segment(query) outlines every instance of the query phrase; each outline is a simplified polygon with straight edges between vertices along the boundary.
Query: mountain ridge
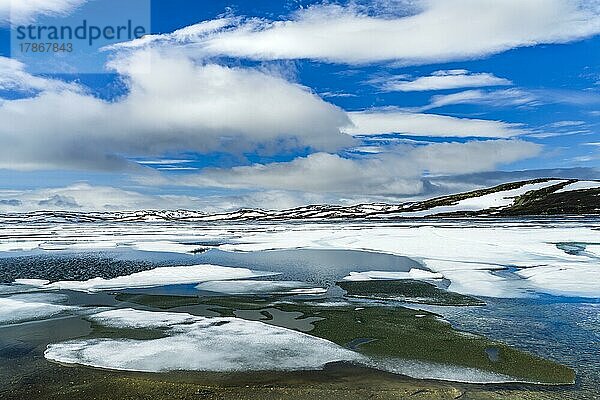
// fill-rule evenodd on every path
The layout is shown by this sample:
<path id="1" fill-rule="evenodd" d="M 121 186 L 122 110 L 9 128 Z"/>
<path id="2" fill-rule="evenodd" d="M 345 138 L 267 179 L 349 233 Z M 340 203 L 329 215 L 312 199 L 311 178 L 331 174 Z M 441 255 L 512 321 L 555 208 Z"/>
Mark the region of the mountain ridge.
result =
<path id="1" fill-rule="evenodd" d="M 534 216 L 600 215 L 600 180 L 583 180 L 571 179 L 540 178 L 529 180 L 505 183 L 491 187 L 419 201 L 396 204 L 378 203 L 364 203 L 350 206 L 321 204 L 309 205 L 283 210 L 268 210 L 243 208 L 236 211 L 212 214 L 191 210 L 149 210 L 102 212 L 53 211 L 40 211 L 0 214 L 0 222 L 6 223 L 31 222 L 146 222 L 157 221 L 172 222 L 265 221 L 354 219 L 359 220 L 420 218 L 433 217 L 439 218 L 456 217 L 501 217 Z"/>

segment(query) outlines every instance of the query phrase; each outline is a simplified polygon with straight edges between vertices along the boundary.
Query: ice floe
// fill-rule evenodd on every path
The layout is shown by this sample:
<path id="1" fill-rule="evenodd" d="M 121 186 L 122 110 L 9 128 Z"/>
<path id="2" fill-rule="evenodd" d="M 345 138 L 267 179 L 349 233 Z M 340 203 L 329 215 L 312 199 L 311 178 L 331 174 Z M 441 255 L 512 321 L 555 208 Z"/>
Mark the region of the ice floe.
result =
<path id="1" fill-rule="evenodd" d="M 331 362 L 342 361 L 356 361 L 364 359 L 362 355 L 325 340 L 284 328 L 236 318 L 200 317 L 187 314 L 119 309 L 100 313 L 90 318 L 96 322 L 108 327 L 162 329 L 166 337 L 146 340 L 96 338 L 71 341 L 49 345 L 44 353 L 47 359 L 63 363 L 84 365 L 109 369 L 152 372 L 180 370 L 215 371 L 301 370 L 318 369 Z"/>
<path id="2" fill-rule="evenodd" d="M 215 280 L 238 279 L 277 275 L 276 273 L 260 271 L 256 271 L 245 268 L 235 268 L 206 264 L 202 265 L 167 267 L 160 267 L 153 269 L 111 279 L 95 278 L 84 281 L 60 281 L 40 286 L 42 288 L 51 289 L 70 290 L 91 292 L 132 288 L 140 288 L 180 284 L 193 284 Z"/>
<path id="3" fill-rule="evenodd" d="M 399 272 L 377 271 L 356 272 L 352 272 L 347 276 L 343 278 L 343 280 L 352 281 L 379 280 L 405 280 L 409 279 L 418 280 L 428 280 L 443 279 L 444 275 L 440 273 L 436 273 L 424 270 L 412 268 L 409 272 Z"/>
<path id="4" fill-rule="evenodd" d="M 53 294 L 23 294 L 6 297 L 0 297 L 0 325 L 17 323 L 48 318 L 67 311 L 76 309 L 76 307 L 69 306 L 61 304 L 56 304 L 64 301 L 64 296 Z"/>
<path id="5" fill-rule="evenodd" d="M 322 294 L 328 291 L 324 288 L 318 288 L 311 286 L 306 283 L 297 281 L 267 281 L 245 280 L 228 280 L 226 281 L 213 281 L 202 283 L 196 286 L 198 290 L 214 292 L 231 295 L 269 294 Z"/>

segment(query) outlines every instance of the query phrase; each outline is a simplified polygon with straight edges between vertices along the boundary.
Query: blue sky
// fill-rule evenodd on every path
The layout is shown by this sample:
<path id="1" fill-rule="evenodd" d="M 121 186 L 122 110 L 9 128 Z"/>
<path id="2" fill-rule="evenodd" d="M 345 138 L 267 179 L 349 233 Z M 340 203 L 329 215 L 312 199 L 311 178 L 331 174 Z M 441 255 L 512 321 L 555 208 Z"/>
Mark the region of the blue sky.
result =
<path id="1" fill-rule="evenodd" d="M 600 2 L 593 0 L 526 0 L 484 1 L 460 0 L 340 2 L 294 1 L 137 1 L 135 8 L 114 12 L 110 0 L 67 0 L 39 1 L 35 8 L 1 0 L 0 15 L 0 212 L 15 212 L 42 209 L 106 210 L 144 208 L 190 208 L 214 211 L 243 207 L 284 208 L 309 203 L 395 202 L 466 190 L 513 179 L 544 176 L 600 178 L 600 135 Z M 76 60 L 61 60 L 70 68 L 57 68 L 50 53 L 42 59 L 18 59 L 10 47 L 11 24 L 73 24 L 92 10 L 106 10 L 103 21 L 120 18 L 143 19 L 145 3 L 149 8 L 151 36 L 90 51 Z M 91 65 L 100 70 L 84 74 Z"/>

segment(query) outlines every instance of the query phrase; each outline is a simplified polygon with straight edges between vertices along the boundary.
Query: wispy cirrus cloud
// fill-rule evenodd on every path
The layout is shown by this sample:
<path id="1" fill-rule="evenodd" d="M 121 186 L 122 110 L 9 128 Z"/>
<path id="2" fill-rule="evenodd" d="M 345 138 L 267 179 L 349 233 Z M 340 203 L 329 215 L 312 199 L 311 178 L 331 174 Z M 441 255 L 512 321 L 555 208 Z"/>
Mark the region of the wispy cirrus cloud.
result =
<path id="1" fill-rule="evenodd" d="M 467 90 L 449 94 L 438 95 L 432 96 L 428 105 L 421 107 L 417 110 L 424 111 L 452 105 L 471 104 L 497 107 L 534 106 L 542 104 L 539 96 L 526 90 L 514 88 L 509 89 L 493 90 Z"/>
<path id="2" fill-rule="evenodd" d="M 481 89 L 473 90 L 467 90 L 449 94 L 444 94 L 432 96 L 429 104 L 421 107 L 415 107 L 414 109 L 420 111 L 424 111 L 447 106 L 464 104 L 479 105 L 497 107 L 534 107 L 546 104 L 564 104 L 576 106 L 592 106 L 600 103 L 600 92 L 596 90 L 591 90 L 587 91 L 581 90 L 555 89 L 538 89 L 508 88 L 510 89 L 486 90 Z"/>
<path id="3" fill-rule="evenodd" d="M 573 120 L 565 120 L 561 121 L 557 121 L 553 123 L 550 124 L 551 127 L 556 128 L 563 128 L 567 127 L 567 128 L 585 125 L 585 121 Z"/>
<path id="4" fill-rule="evenodd" d="M 494 86 L 505 86 L 512 85 L 511 81 L 507 79 L 497 77 L 490 73 L 473 73 L 467 70 L 459 69 L 461 70 L 443 70 L 437 71 L 428 76 L 423 76 L 415 78 L 411 78 L 404 76 L 394 76 L 381 78 L 370 81 L 385 91 L 399 91 L 403 92 L 422 91 L 445 90 L 451 89 Z"/>

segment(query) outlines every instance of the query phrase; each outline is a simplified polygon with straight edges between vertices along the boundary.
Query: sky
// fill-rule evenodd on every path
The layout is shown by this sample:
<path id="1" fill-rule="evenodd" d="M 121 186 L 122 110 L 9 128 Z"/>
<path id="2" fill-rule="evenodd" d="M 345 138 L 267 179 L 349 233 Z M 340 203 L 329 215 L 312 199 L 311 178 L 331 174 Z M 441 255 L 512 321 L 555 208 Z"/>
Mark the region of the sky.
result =
<path id="1" fill-rule="evenodd" d="M 143 209 L 192 209 L 215 212 L 246 208 L 281 209 L 315 203 L 350 204 L 369 202 L 397 203 L 475 189 L 509 181 L 543 177 L 600 179 L 600 0 L 390 0 L 325 2 L 297 0 L 220 1 L 146 0 L 0 0 L 0 212 L 10 213 L 43 210 L 104 211 Z M 106 25 L 128 18 L 146 25 L 146 36 L 118 41 L 100 41 L 80 54 L 17 55 L 14 37 L 17 26 L 46 24 L 71 25 L 92 13 Z M 117 4 L 128 4 L 129 9 L 116 11 Z"/>

